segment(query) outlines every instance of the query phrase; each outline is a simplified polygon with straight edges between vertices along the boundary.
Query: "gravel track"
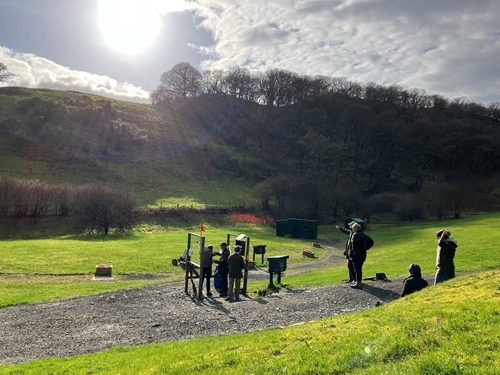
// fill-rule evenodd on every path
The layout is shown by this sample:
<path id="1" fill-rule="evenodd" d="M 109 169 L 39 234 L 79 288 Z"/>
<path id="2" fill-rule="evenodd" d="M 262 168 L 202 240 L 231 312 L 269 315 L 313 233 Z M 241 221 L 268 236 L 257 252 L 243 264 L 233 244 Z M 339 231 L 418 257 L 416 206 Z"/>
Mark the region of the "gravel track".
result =
<path id="1" fill-rule="evenodd" d="M 47 303 L 22 305 L 0 309 L 0 363 L 20 363 L 47 357 L 67 357 L 79 354 L 98 352 L 118 346 L 129 346 L 215 335 L 252 331 L 277 327 L 283 327 L 298 323 L 355 311 L 360 311 L 398 298 L 402 288 L 401 279 L 392 282 L 374 281 L 366 283 L 363 290 L 355 290 L 344 284 L 308 289 L 287 289 L 262 297 L 243 297 L 240 302 L 231 303 L 220 297 L 197 299 L 185 294 L 183 282 L 167 284 Z M 262 270 L 250 271 L 250 280 L 269 276 Z M 344 261 L 335 257 L 328 264 Z M 299 267 L 301 272 L 306 269 Z"/>

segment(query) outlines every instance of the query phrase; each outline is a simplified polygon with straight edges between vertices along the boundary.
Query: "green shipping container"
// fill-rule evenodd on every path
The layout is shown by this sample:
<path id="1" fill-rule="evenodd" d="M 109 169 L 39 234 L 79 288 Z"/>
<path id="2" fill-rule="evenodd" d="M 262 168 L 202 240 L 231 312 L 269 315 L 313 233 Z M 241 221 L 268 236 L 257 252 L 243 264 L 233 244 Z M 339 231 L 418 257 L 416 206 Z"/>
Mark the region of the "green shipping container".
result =
<path id="1" fill-rule="evenodd" d="M 276 222 L 276 236 L 284 236 L 288 235 L 293 238 L 316 239 L 318 234 L 318 220 L 311 220 L 292 218 L 288 218 L 290 219 L 278 220 Z"/>

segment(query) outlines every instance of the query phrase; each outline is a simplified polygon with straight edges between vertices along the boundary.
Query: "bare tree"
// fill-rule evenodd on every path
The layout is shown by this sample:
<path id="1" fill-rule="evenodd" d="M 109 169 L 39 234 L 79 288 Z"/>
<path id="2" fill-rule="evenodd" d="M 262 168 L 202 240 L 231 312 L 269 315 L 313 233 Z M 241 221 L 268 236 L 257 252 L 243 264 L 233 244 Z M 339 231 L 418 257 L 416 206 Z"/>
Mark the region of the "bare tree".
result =
<path id="1" fill-rule="evenodd" d="M 27 188 L 29 203 L 30 220 L 33 225 L 37 224 L 47 213 L 48 209 L 51 205 L 53 201 L 53 186 L 48 185 L 44 182 L 37 180 L 28 180 L 23 182 L 27 185 Z"/>
<path id="2" fill-rule="evenodd" d="M 489 104 L 487 110 L 489 111 L 487 112 L 489 117 L 498 121 L 500 120 L 500 102 L 493 102 Z"/>
<path id="3" fill-rule="evenodd" d="M 9 213 L 9 212 L 12 207 L 12 197 L 15 190 L 16 183 L 14 179 L 6 175 L 1 174 L 0 177 L 0 221 L 6 217 Z"/>
<path id="4" fill-rule="evenodd" d="M 261 200 L 262 209 L 265 210 L 269 210 L 271 207 L 271 200 L 273 193 L 270 182 L 270 180 L 267 180 L 262 182 L 255 186 L 254 191 L 254 195 Z"/>
<path id="5" fill-rule="evenodd" d="M 269 106 L 283 106 L 293 104 L 296 100 L 298 96 L 295 89 L 294 84 L 299 78 L 297 74 L 293 72 L 285 70 L 273 68 L 266 71 L 261 76 L 258 90 L 262 103 Z"/>
<path id="6" fill-rule="evenodd" d="M 249 70 L 245 68 L 231 68 L 227 73 L 225 77 L 225 86 L 229 95 L 231 95 L 241 99 L 251 100 L 255 100 L 256 94 L 257 89 L 258 79 L 250 74 Z"/>
<path id="7" fill-rule="evenodd" d="M 438 220 L 442 220 L 443 218 L 448 212 L 450 208 L 447 199 L 444 189 L 442 187 L 436 186 L 429 191 L 425 195 L 425 202 L 428 210 L 437 216 Z"/>
<path id="8" fill-rule="evenodd" d="M 450 185 L 444 188 L 444 192 L 448 205 L 449 210 L 454 217 L 454 218 L 459 219 L 464 211 L 472 206 L 472 202 L 474 198 L 474 194 L 468 187 L 459 185 Z"/>
<path id="9" fill-rule="evenodd" d="M 150 98 L 153 104 L 158 103 L 164 104 L 165 103 L 170 104 L 176 101 L 198 96 L 201 92 L 202 84 L 202 76 L 199 71 L 188 63 L 182 62 L 177 64 L 170 70 L 161 74 L 160 83 L 156 90 L 151 93 Z"/>
<path id="10" fill-rule="evenodd" d="M 133 196 L 127 192 L 113 189 L 101 184 L 89 184 L 82 187 L 78 190 L 75 196 L 75 204 L 80 217 L 80 221 L 90 233 L 94 230 L 103 231 L 106 236 L 109 232 L 109 228 L 115 228 L 121 231 L 131 229 L 135 223 L 137 218 L 136 212 L 137 204 Z"/>
<path id="11" fill-rule="evenodd" d="M 53 198 L 56 208 L 56 212 L 62 216 L 68 216 L 70 208 L 70 203 L 72 196 L 74 193 L 74 188 L 67 184 L 62 184 L 54 187 L 54 194 Z"/>
<path id="12" fill-rule="evenodd" d="M 17 178 L 14 182 L 14 186 L 13 193 L 11 197 L 12 206 L 14 215 L 19 218 L 27 216 L 30 208 L 30 201 L 29 184 L 22 180 L 17 180 Z"/>
<path id="13" fill-rule="evenodd" d="M 0 63 L 0 82 L 7 82 L 11 80 L 15 75 L 9 71 L 6 65 L 1 62 Z"/>
<path id="14" fill-rule="evenodd" d="M 223 70 L 219 69 L 213 70 L 208 70 L 203 73 L 202 82 L 204 91 L 208 94 L 219 94 L 219 95 L 227 93 L 226 88 L 226 74 Z"/>

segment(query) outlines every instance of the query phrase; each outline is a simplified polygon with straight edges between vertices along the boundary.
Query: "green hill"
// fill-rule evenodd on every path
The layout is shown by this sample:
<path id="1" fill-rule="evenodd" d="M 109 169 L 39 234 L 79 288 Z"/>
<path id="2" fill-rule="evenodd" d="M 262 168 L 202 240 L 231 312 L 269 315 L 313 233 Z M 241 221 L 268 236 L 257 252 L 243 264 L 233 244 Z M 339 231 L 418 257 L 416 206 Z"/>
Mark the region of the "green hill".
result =
<path id="1" fill-rule="evenodd" d="M 211 143 L 210 134 L 195 122 L 189 123 L 174 111 L 152 106 L 108 99 L 93 95 L 52 90 L 16 88 L 0 88 L 0 173 L 23 178 L 35 178 L 52 183 L 69 183 L 76 185 L 100 181 L 108 185 L 129 188 L 139 197 L 141 204 L 157 205 L 161 203 L 202 204 L 236 204 L 248 198 L 249 185 L 242 181 L 235 182 L 222 172 L 211 167 L 209 154 L 218 146 Z"/>
<path id="2" fill-rule="evenodd" d="M 475 211 L 498 208 L 498 181 L 500 158 L 495 140 L 499 137 L 498 114 L 483 106 L 421 94 L 413 101 L 403 100 L 409 92 L 376 86 L 376 94 L 367 86 L 363 95 L 349 96 L 333 90 L 308 94 L 283 104 L 263 103 L 257 99 L 245 100 L 231 95 L 205 94 L 180 102 L 173 108 L 125 102 L 77 92 L 9 87 L 0 88 L 0 172 L 14 176 L 77 184 L 100 181 L 112 186 L 126 187 L 136 193 L 143 204 L 157 205 L 161 203 L 234 204 L 252 199 L 251 189 L 259 184 L 259 199 L 273 201 L 283 215 L 316 218 L 328 216 L 336 218 L 353 214 L 371 216 L 374 204 L 361 204 L 359 199 L 390 192 L 415 194 L 422 192 L 454 195 L 448 205 L 453 205 L 459 200 Z M 403 220 L 423 219 L 423 213 L 412 214 Z M 411 211 L 401 203 L 401 210 Z M 423 200 L 415 196 L 416 205 Z"/>

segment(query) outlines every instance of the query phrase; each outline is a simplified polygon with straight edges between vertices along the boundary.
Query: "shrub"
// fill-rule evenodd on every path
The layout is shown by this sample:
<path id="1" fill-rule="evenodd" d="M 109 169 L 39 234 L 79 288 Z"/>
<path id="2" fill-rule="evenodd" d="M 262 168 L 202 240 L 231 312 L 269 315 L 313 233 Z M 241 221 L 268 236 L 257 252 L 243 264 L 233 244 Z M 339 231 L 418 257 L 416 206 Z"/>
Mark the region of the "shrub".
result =
<path id="1" fill-rule="evenodd" d="M 408 194 L 404 194 L 399 201 L 395 206 L 394 211 L 398 217 L 402 221 L 407 221 L 420 220 L 424 218 L 424 209 L 422 201 L 420 197 L 416 195 Z"/>
<path id="2" fill-rule="evenodd" d="M 120 231 L 129 230 L 136 224 L 138 216 L 137 213 L 137 203 L 134 197 L 128 192 L 113 189 L 101 184 L 89 184 L 82 187 L 76 192 L 75 199 L 75 210 L 78 214 L 80 223 L 90 232 L 95 230 L 103 231 L 106 236 L 111 228 L 115 228 Z"/>
<path id="3" fill-rule="evenodd" d="M 395 207 L 399 202 L 401 198 L 400 194 L 387 192 L 379 194 L 373 196 L 368 199 L 369 204 L 373 207 L 374 212 L 379 213 L 383 213 L 390 212 L 394 211 Z"/>

